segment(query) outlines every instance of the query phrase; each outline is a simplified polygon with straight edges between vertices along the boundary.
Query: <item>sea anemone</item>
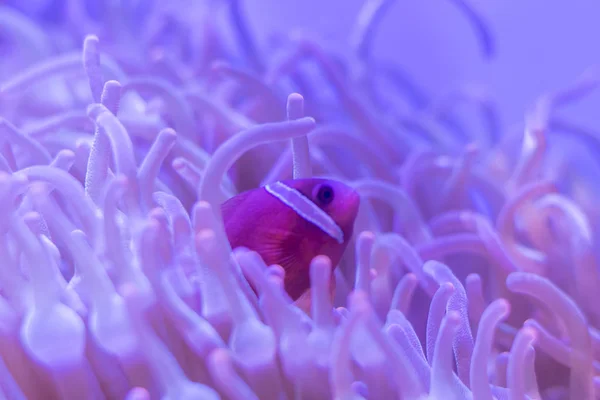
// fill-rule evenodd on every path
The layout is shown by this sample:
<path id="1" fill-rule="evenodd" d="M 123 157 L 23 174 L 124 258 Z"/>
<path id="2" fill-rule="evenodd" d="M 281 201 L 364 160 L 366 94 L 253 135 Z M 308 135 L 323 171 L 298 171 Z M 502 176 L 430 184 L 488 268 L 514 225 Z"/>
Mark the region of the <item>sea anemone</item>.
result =
<path id="1" fill-rule="evenodd" d="M 493 96 L 479 88 L 463 87 L 432 101 L 401 67 L 376 61 L 371 50 L 376 28 L 392 1 L 366 0 L 351 36 L 351 60 L 339 56 L 314 39 L 284 31 L 262 49 L 249 29 L 239 1 L 92 1 L 66 0 L 22 2 L 14 0 L 0 9 L 0 399 L 265 399 L 512 399 L 595 400 L 600 393 L 600 287 L 597 190 L 598 136 L 561 116 L 559 110 L 589 94 L 600 82 L 598 70 L 590 70 L 565 89 L 542 94 L 515 130 L 504 129 Z M 253 249 L 231 248 L 223 226 L 219 205 L 234 195 L 281 179 L 331 177 L 353 186 L 362 199 L 350 246 L 338 266 L 322 255 L 310 263 L 310 305 L 301 310 L 283 290 L 284 269 L 267 265 Z M 494 57 L 495 43 L 490 27 L 467 0 L 453 0 L 476 35 L 483 58 Z M 485 120 L 487 129 L 468 127 L 454 109 L 467 103 Z M 330 279 L 337 281 L 334 300 L 329 295 Z"/>

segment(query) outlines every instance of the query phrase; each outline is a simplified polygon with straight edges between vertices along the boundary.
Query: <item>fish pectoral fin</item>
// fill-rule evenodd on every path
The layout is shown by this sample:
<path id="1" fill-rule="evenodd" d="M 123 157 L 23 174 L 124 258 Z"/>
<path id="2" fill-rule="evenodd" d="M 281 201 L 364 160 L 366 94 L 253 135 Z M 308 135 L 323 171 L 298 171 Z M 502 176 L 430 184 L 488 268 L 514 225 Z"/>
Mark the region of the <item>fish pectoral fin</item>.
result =
<path id="1" fill-rule="evenodd" d="M 296 233 L 287 230 L 274 229 L 264 230 L 254 233 L 260 236 L 260 241 L 254 244 L 254 250 L 259 253 L 267 265 L 278 264 L 285 270 L 285 288 L 289 295 L 294 299 L 301 295 L 308 287 L 310 283 L 308 270 L 309 258 L 306 253 L 307 251 L 303 246 L 304 237 Z"/>
<path id="2" fill-rule="evenodd" d="M 277 245 L 270 246 L 266 244 L 260 247 L 262 247 L 258 252 L 262 255 L 265 262 L 270 265 L 277 264 L 284 268 L 287 276 L 289 270 L 300 264 L 300 260 L 298 256 L 297 251 L 291 251 L 291 252 L 281 248 L 281 246 Z"/>
<path id="3" fill-rule="evenodd" d="M 256 250 L 262 257 L 266 264 L 276 264 L 280 265 L 285 269 L 293 265 L 298 259 L 300 253 L 299 244 L 301 238 L 297 235 L 286 230 L 276 229 L 263 230 L 254 233 L 260 237 L 260 242 L 256 244 Z"/>

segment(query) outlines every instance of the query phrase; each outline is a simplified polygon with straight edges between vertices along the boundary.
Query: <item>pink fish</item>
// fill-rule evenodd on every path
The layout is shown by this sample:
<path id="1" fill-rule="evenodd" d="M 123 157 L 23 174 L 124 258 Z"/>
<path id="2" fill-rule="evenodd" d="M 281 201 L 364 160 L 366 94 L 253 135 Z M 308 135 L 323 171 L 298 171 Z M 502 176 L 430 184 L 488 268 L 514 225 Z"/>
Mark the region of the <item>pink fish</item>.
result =
<path id="1" fill-rule="evenodd" d="M 286 271 L 284 284 L 287 292 L 294 301 L 310 288 L 309 267 L 312 260 L 317 255 L 329 256 L 334 267 L 338 264 L 351 237 L 360 199 L 356 191 L 339 181 L 312 178 L 282 181 L 242 193 L 226 201 L 222 206 L 222 213 L 226 231 L 232 248 L 245 247 L 260 254 L 267 265 L 279 264 Z"/>

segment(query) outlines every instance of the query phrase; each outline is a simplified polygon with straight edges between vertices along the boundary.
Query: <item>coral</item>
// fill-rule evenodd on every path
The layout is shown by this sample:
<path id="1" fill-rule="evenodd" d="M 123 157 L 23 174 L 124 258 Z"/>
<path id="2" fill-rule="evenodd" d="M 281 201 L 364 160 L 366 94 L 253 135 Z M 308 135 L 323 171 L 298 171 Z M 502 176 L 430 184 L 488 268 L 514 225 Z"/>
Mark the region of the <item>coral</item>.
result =
<path id="1" fill-rule="evenodd" d="M 278 35 L 266 49 L 252 36 L 240 1 L 109 2 L 60 0 L 0 5 L 0 397 L 8 399 L 375 399 L 558 399 L 593 400 L 600 396 L 599 219 L 595 182 L 598 136 L 560 115 L 560 109 L 585 97 L 599 85 L 598 71 L 591 69 L 567 88 L 541 95 L 516 132 L 504 128 L 492 95 L 480 87 L 461 87 L 444 97 L 433 100 L 396 65 L 378 61 L 371 50 L 378 25 L 393 1 L 366 0 L 350 40 L 354 58 L 346 60 L 304 35 Z M 284 179 L 314 176 L 338 179 L 355 188 L 362 200 L 351 243 L 339 266 L 320 255 L 310 265 L 311 288 L 304 305 L 292 302 L 283 288 L 284 269 L 266 264 L 252 249 L 231 248 L 223 226 L 219 205 L 238 192 Z M 496 48 L 491 28 L 466 0 L 452 2 L 472 26 L 484 57 L 493 58 Z M 465 104 L 487 124 L 470 135 L 456 108 Z M 337 288 L 333 302 L 329 293 L 332 278 Z"/>

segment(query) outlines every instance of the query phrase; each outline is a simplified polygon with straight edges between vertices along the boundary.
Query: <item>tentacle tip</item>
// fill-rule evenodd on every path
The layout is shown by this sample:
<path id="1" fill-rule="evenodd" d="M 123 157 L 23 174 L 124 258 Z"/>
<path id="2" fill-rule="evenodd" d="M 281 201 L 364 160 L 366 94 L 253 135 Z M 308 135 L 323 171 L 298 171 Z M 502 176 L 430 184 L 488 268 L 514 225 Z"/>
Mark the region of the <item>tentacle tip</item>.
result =
<path id="1" fill-rule="evenodd" d="M 45 183 L 41 182 L 32 182 L 29 186 L 28 190 L 30 195 L 33 197 L 34 201 L 38 201 L 45 200 L 47 197 L 47 187 Z"/>
<path id="2" fill-rule="evenodd" d="M 104 86 L 104 90 L 111 90 L 118 89 L 122 88 L 122 84 L 118 81 L 114 80 L 109 80 L 105 82 Z"/>
<path id="3" fill-rule="evenodd" d="M 71 161 L 75 159 L 75 152 L 69 149 L 63 149 L 58 152 L 61 156 L 67 160 L 71 160 Z M 79 140 L 76 145 L 78 148 L 81 143 Z"/>
<path id="4" fill-rule="evenodd" d="M 506 285 L 509 290 L 513 290 L 515 287 L 515 285 L 517 285 L 524 279 L 525 279 L 531 275 L 527 272 L 517 271 L 515 272 L 510 273 L 506 279 Z"/>
<path id="5" fill-rule="evenodd" d="M 523 322 L 523 326 L 536 328 L 538 326 L 538 322 L 533 318 L 529 318 Z"/>
<path id="6" fill-rule="evenodd" d="M 172 128 L 168 127 L 163 129 L 162 129 L 159 134 L 161 137 L 170 141 L 172 140 L 173 141 L 177 138 L 177 134 L 175 130 Z"/>
<path id="7" fill-rule="evenodd" d="M 273 276 L 278 278 L 282 280 L 282 282 L 285 278 L 285 270 L 282 266 L 277 264 L 274 264 L 267 267 L 267 273 L 269 276 Z M 258 257 L 260 257 L 259 254 Z"/>
<path id="8" fill-rule="evenodd" d="M 124 175 L 123 174 L 119 174 L 114 177 L 114 181 L 116 185 L 122 188 L 123 188 L 127 187 L 129 183 L 129 179 Z"/>
<path id="9" fill-rule="evenodd" d="M 136 306 L 141 294 L 141 293 L 135 285 L 135 284 L 127 282 L 123 284 L 118 287 L 118 292 L 127 302 L 129 305 Z"/>
<path id="10" fill-rule="evenodd" d="M 194 209 L 198 212 L 198 211 L 205 212 L 209 210 L 212 210 L 212 206 L 211 205 L 208 201 L 204 200 L 200 200 L 194 205 Z"/>
<path id="11" fill-rule="evenodd" d="M 232 253 L 237 256 L 238 255 L 243 255 L 249 253 L 256 253 L 244 246 L 239 246 L 233 249 L 232 248 Z"/>
<path id="12" fill-rule="evenodd" d="M 367 312 L 369 308 L 369 299 L 368 295 L 365 291 L 361 290 L 355 290 L 349 295 L 349 299 L 350 309 L 353 311 L 361 313 Z"/>
<path id="13" fill-rule="evenodd" d="M 327 268 L 331 268 L 331 260 L 328 256 L 324 255 L 317 255 L 312 259 L 311 264 L 315 268 L 323 269 Z"/>
<path id="14" fill-rule="evenodd" d="M 171 163 L 171 166 L 176 170 L 180 170 L 184 168 L 186 164 L 186 160 L 182 157 L 175 157 Z"/>
<path id="15" fill-rule="evenodd" d="M 418 278 L 416 274 L 412 272 L 411 272 L 404 274 L 404 278 L 409 282 L 412 283 L 416 283 L 418 280 Z"/>
<path id="16" fill-rule="evenodd" d="M 313 128 L 316 126 L 316 122 L 315 118 L 306 116 L 308 117 L 303 117 L 294 121 L 294 122 L 302 124 L 302 126 L 306 125 L 309 128 Z"/>
<path id="17" fill-rule="evenodd" d="M 88 138 L 79 138 L 75 143 L 75 147 L 77 151 L 91 149 L 91 144 Z"/>
<path id="18" fill-rule="evenodd" d="M 124 400 L 150 400 L 150 394 L 147 389 L 140 387 L 136 387 L 128 391 L 126 399 Z"/>
<path id="19" fill-rule="evenodd" d="M 78 229 L 74 229 L 71 233 L 71 236 L 76 237 L 82 238 L 86 238 L 87 236 L 82 230 Z"/>
<path id="20" fill-rule="evenodd" d="M 459 324 L 461 320 L 461 316 L 459 312 L 454 310 L 450 310 L 452 311 L 448 311 L 445 318 L 447 318 L 449 325 L 450 323 L 453 327 L 454 326 Z"/>
<path id="21" fill-rule="evenodd" d="M 37 223 L 42 220 L 41 219 L 41 215 L 36 211 L 27 211 L 23 216 L 23 220 L 29 225 L 32 223 Z"/>
<path id="22" fill-rule="evenodd" d="M 522 334 L 531 342 L 535 342 L 535 340 L 537 340 L 538 335 L 538 331 L 535 327 L 531 325 L 526 325 L 528 326 L 523 326 L 521 329 L 521 334 Z"/>
<path id="23" fill-rule="evenodd" d="M 95 34 L 87 34 L 84 39 L 84 43 L 98 43 L 99 41 L 99 39 L 97 35 Z"/>
<path id="24" fill-rule="evenodd" d="M 214 367 L 214 365 L 218 365 L 229 364 L 231 361 L 230 354 L 229 356 L 229 351 L 225 348 L 219 348 L 219 347 L 212 350 L 208 356 L 208 360 Z"/>
<path id="25" fill-rule="evenodd" d="M 374 232 L 365 230 L 366 231 L 361 231 L 358 235 L 358 239 L 361 240 L 373 240 L 375 239 L 375 235 Z"/>
<path id="26" fill-rule="evenodd" d="M 511 310 L 511 305 L 509 301 L 503 298 L 498 299 L 493 302 L 499 305 L 498 306 L 502 312 L 502 315 L 506 316 L 510 314 Z"/>
<path id="27" fill-rule="evenodd" d="M 151 209 L 148 215 L 149 218 L 153 219 L 166 220 L 168 219 L 166 211 L 161 207 L 156 207 L 152 209 Z"/>
<path id="28" fill-rule="evenodd" d="M 95 121 L 104 113 L 106 112 L 110 112 L 104 105 L 97 103 L 93 103 L 95 104 L 90 104 L 87 108 L 86 112 L 89 118 Z"/>
<path id="29" fill-rule="evenodd" d="M 423 268 L 423 272 L 427 275 L 434 277 L 437 269 L 438 263 L 438 262 L 433 260 L 429 260 L 424 263 Z"/>
<path id="30" fill-rule="evenodd" d="M 202 229 L 196 234 L 195 239 L 196 244 L 198 248 L 207 251 L 213 251 L 213 246 L 216 242 L 216 236 L 215 232 L 211 229 Z"/>
<path id="31" fill-rule="evenodd" d="M 288 103 L 291 102 L 297 103 L 298 102 L 302 102 L 304 101 L 304 97 L 301 94 L 297 93 L 291 93 L 288 97 L 287 99 Z"/>

